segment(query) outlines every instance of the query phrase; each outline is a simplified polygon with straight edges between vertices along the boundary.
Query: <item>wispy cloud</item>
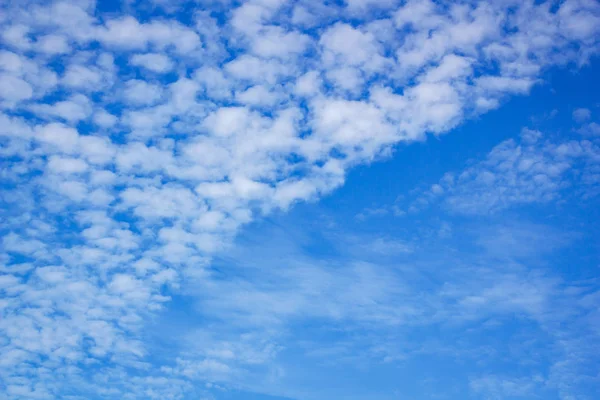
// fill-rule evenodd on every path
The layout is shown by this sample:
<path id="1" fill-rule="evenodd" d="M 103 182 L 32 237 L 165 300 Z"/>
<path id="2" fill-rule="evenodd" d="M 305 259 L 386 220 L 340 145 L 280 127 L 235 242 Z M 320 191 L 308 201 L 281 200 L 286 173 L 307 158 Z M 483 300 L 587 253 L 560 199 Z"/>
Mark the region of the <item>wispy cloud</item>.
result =
<path id="1" fill-rule="evenodd" d="M 577 196 L 581 198 L 595 197 L 598 193 L 600 150 L 596 141 L 578 137 L 566 138 L 546 138 L 542 132 L 524 128 L 518 140 L 510 139 L 495 146 L 486 156 L 484 160 L 479 160 L 463 170 L 445 174 L 440 181 L 424 189 L 417 189 L 416 196 L 393 206 L 405 212 L 416 212 L 435 205 L 440 205 L 457 214 L 488 215 L 507 209 L 562 200 L 567 196 Z"/>

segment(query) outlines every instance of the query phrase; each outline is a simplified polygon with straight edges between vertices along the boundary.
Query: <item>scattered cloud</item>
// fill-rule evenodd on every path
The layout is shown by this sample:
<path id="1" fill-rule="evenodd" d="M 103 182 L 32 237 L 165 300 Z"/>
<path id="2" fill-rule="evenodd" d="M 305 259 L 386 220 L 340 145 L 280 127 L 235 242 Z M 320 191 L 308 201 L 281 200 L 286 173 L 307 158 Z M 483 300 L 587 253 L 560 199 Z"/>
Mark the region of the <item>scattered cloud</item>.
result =
<path id="1" fill-rule="evenodd" d="M 424 314 L 419 306 L 392 307 L 406 286 L 371 263 L 357 263 L 344 270 L 300 266 L 263 272 L 273 281 L 234 275 L 220 282 L 210 268 L 213 255 L 228 248 L 241 227 L 276 210 L 288 210 L 295 202 L 315 200 L 341 186 L 349 169 L 387 155 L 391 146 L 445 133 L 466 119 L 498 107 L 507 96 L 527 93 L 541 78 L 541 72 L 555 66 L 582 65 L 598 52 L 599 6 L 596 2 L 569 0 L 559 5 L 503 2 L 443 6 L 426 0 L 380 6 L 377 13 L 356 13 L 369 2 L 314 6 L 249 0 L 229 11 L 214 3 L 214 12 L 182 12 L 185 2 L 138 9 L 127 2 L 106 13 L 95 0 L 10 2 L 1 6 L 2 46 L 0 53 L 0 132 L 2 163 L 0 291 L 0 332 L 1 388 L 12 398 L 88 397 L 89 393 L 107 398 L 181 398 L 201 375 L 221 380 L 241 365 L 256 365 L 280 351 L 271 341 L 251 337 L 239 344 L 224 336 L 214 347 L 201 353 L 203 360 L 171 357 L 162 370 L 152 363 L 142 330 L 189 278 L 206 294 L 200 300 L 216 319 L 245 315 L 248 324 L 277 323 L 303 315 L 393 325 Z M 590 140 L 555 142 L 532 138 L 505 142 L 492 151 L 485 162 L 457 177 L 448 176 L 424 197 L 440 190 L 451 193 L 444 203 L 456 212 L 491 212 L 515 203 L 556 200 L 567 181 L 561 179 L 579 162 L 596 168 L 598 145 Z M 510 277 L 481 288 L 482 301 L 538 312 L 548 296 L 515 297 L 505 305 L 499 292 L 515 294 L 521 286 Z M 376 239 L 370 250 L 406 252 L 403 243 Z M 598 175 L 593 172 L 579 176 L 581 184 L 594 186 Z M 497 190 L 486 195 L 492 181 Z M 234 353 L 237 364 L 226 362 Z M 517 289 L 503 291 L 503 283 Z"/>
<path id="2" fill-rule="evenodd" d="M 585 122 L 590 119 L 591 115 L 591 111 L 589 109 L 585 108 L 580 108 L 575 110 L 574 110 L 572 115 L 575 122 L 581 123 Z"/>
<path id="3" fill-rule="evenodd" d="M 440 181 L 417 193 L 414 198 L 408 200 L 408 205 L 404 207 L 395 205 L 408 212 L 416 212 L 438 204 L 455 213 L 467 215 L 487 215 L 511 208 L 559 201 L 567 196 L 578 195 L 581 199 L 595 196 L 598 191 L 598 170 L 600 159 L 600 148 L 597 141 L 577 138 L 563 138 L 559 139 L 545 138 L 542 132 L 525 128 L 518 140 L 510 139 L 498 144 L 484 158 L 461 171 L 446 173 Z"/>

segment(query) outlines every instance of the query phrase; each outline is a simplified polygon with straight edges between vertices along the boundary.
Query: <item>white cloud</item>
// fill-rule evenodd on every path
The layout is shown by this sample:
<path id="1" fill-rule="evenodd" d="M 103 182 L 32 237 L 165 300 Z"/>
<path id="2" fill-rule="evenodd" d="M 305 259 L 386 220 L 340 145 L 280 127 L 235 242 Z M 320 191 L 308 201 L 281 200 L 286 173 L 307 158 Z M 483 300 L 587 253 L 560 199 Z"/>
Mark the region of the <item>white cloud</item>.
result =
<path id="1" fill-rule="evenodd" d="M 379 69 L 383 59 L 380 53 L 379 45 L 370 33 L 364 33 L 346 24 L 339 23 L 329 29 L 321 36 L 320 43 L 324 49 L 323 59 L 326 63 L 333 64 L 339 64 L 351 66 L 364 66 L 366 71 L 370 72 Z"/>
<path id="2" fill-rule="evenodd" d="M 43 36 L 37 40 L 36 45 L 38 47 L 39 51 L 50 55 L 61 54 L 69 53 L 71 49 L 69 45 L 68 41 L 66 37 L 61 35 L 52 34 L 50 35 Z"/>
<path id="3" fill-rule="evenodd" d="M 94 91 L 100 90 L 102 86 L 102 75 L 97 69 L 79 65 L 70 65 L 65 72 L 61 82 L 67 86 L 76 89 L 82 89 Z"/>
<path id="4" fill-rule="evenodd" d="M 30 84 L 20 78 L 7 74 L 0 74 L 0 91 L 2 100 L 10 106 L 18 102 L 29 99 L 33 96 L 33 90 Z"/>
<path id="5" fill-rule="evenodd" d="M 295 89 L 295 93 L 301 96 L 307 96 L 309 97 L 314 96 L 321 92 L 321 80 L 317 71 L 309 71 L 297 79 Z"/>
<path id="6" fill-rule="evenodd" d="M 309 36 L 296 32 L 285 32 L 281 27 L 275 26 L 269 26 L 262 29 L 259 35 L 253 38 L 251 49 L 253 53 L 266 58 L 273 57 L 285 58 L 291 55 L 298 55 L 303 53 L 307 48 L 311 41 Z"/>
<path id="7" fill-rule="evenodd" d="M 241 92 L 236 93 L 235 97 L 236 101 L 240 102 L 241 104 L 253 106 L 262 107 L 274 106 L 278 101 L 279 97 L 277 93 L 266 88 L 262 85 L 257 85 L 249 88 Z"/>
<path id="8" fill-rule="evenodd" d="M 79 159 L 69 158 L 64 158 L 53 156 L 48 162 L 47 167 L 49 172 L 56 173 L 65 173 L 69 174 L 76 173 L 81 173 L 87 170 L 87 164 L 83 161 Z"/>
<path id="9" fill-rule="evenodd" d="M 147 53 L 145 54 L 136 54 L 130 58 L 130 62 L 132 65 L 139 66 L 143 67 L 150 71 L 158 73 L 163 73 L 168 72 L 174 68 L 174 64 L 171 59 L 167 56 L 163 54 L 157 53 Z"/>
<path id="10" fill-rule="evenodd" d="M 20 49 L 28 49 L 31 45 L 31 40 L 27 37 L 30 29 L 25 25 L 19 24 L 15 24 L 7 28 L 2 34 L 2 40 L 10 46 L 16 47 Z"/>
<path id="11" fill-rule="evenodd" d="M 162 98 L 162 87 L 140 80 L 130 80 L 125 82 L 124 93 L 124 97 L 125 101 L 133 106 L 150 105 L 157 103 Z"/>
<path id="12" fill-rule="evenodd" d="M 58 123 L 54 123 L 54 122 L 38 128 L 36 137 L 41 141 L 49 144 L 63 152 L 70 153 L 74 151 L 77 145 L 79 135 L 77 130 Z"/>
<path id="13" fill-rule="evenodd" d="M 105 128 L 109 128 L 113 126 L 117 121 L 117 117 L 104 110 L 100 110 L 94 114 L 93 119 L 94 123 L 95 123 L 101 127 Z"/>
<path id="14" fill-rule="evenodd" d="M 89 100 L 85 95 L 77 94 L 66 100 L 57 102 L 53 104 L 37 104 L 30 107 L 37 114 L 41 116 L 53 116 L 67 121 L 71 123 L 87 119 L 91 113 L 91 105 Z"/>
<path id="15" fill-rule="evenodd" d="M 482 89 L 486 93 L 504 93 L 509 94 L 513 93 L 520 94 L 526 94 L 534 83 L 531 79 L 523 78 L 518 79 L 507 77 L 489 77 L 485 76 L 477 79 L 477 86 Z"/>
<path id="16" fill-rule="evenodd" d="M 105 164 L 111 162 L 116 152 L 114 145 L 106 138 L 92 135 L 87 135 L 79 137 L 79 148 L 81 155 L 91 163 L 96 164 Z"/>
<path id="17" fill-rule="evenodd" d="M 227 99 L 231 97 L 232 93 L 232 87 L 234 86 L 234 82 L 230 81 L 221 70 L 210 67 L 202 67 L 195 71 L 194 75 L 194 79 L 199 82 L 205 89 L 208 96 L 218 100 Z"/>
<path id="18" fill-rule="evenodd" d="M 281 77 L 291 76 L 294 72 L 276 60 L 268 60 L 266 61 L 250 55 L 243 55 L 225 65 L 225 71 L 235 78 L 256 83 L 260 83 L 265 82 L 271 85 L 276 83 Z"/>
<path id="19" fill-rule="evenodd" d="M 591 123 L 583 125 L 577 130 L 580 133 L 586 136 L 600 136 L 600 124 L 596 122 L 591 122 Z"/>
<path id="20" fill-rule="evenodd" d="M 108 45 L 126 49 L 135 49 L 144 50 L 150 44 L 161 50 L 173 46 L 176 51 L 181 54 L 185 54 L 195 50 L 201 43 L 197 34 L 192 30 L 176 22 L 167 23 L 157 21 L 146 24 L 140 23 L 133 17 L 129 16 L 118 19 L 108 20 L 106 23 L 106 29 L 99 35 L 99 39 Z"/>
<path id="21" fill-rule="evenodd" d="M 434 204 L 440 203 L 452 211 L 462 214 L 490 214 L 509 208 L 551 202 L 569 194 L 566 190 L 574 185 L 580 186 L 578 191 L 570 191 L 572 195 L 587 197 L 597 194 L 598 172 L 600 148 L 598 143 L 586 139 L 544 140 L 541 132 L 523 128 L 520 141 L 510 139 L 494 147 L 482 160 L 461 171 L 447 173 L 439 182 L 423 192 L 407 206 L 407 211 L 416 211 Z"/>
<path id="22" fill-rule="evenodd" d="M 591 111 L 589 109 L 585 108 L 579 108 L 575 110 L 574 110 L 572 114 L 572 116 L 575 122 L 581 123 L 585 122 L 590 119 L 591 115 Z"/>

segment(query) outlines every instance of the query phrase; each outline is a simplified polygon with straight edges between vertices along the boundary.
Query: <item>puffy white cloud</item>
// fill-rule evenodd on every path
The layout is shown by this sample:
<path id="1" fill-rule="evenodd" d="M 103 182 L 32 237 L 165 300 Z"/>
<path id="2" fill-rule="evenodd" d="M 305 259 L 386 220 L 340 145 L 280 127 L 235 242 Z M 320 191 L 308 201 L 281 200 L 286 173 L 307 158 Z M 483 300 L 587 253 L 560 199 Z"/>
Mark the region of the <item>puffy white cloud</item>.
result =
<path id="1" fill-rule="evenodd" d="M 320 44 L 324 47 L 323 60 L 329 64 L 339 64 L 351 66 L 363 66 L 365 71 L 372 72 L 380 68 L 384 61 L 381 55 L 381 46 L 370 33 L 364 33 L 347 24 L 339 23 L 325 31 L 320 39 Z"/>
<path id="2" fill-rule="evenodd" d="M 28 26 L 21 24 L 16 24 L 8 27 L 2 34 L 2 38 L 3 42 L 11 46 L 21 49 L 28 49 L 31 45 L 31 41 L 28 37 L 29 30 L 30 30 Z"/>
<path id="3" fill-rule="evenodd" d="M 43 36 L 36 41 L 36 45 L 39 51 L 51 55 L 68 53 L 71 49 L 67 39 L 65 36 L 54 34 Z"/>
<path id="4" fill-rule="evenodd" d="M 194 73 L 194 79 L 202 85 L 208 96 L 217 100 L 222 100 L 230 98 L 232 95 L 232 89 L 234 86 L 234 82 L 230 81 L 225 75 L 223 71 L 212 67 L 204 67 L 197 69 Z"/>
<path id="5" fill-rule="evenodd" d="M 48 161 L 47 167 L 49 172 L 56 173 L 68 173 L 66 174 L 79 173 L 83 172 L 88 168 L 87 164 L 83 161 L 79 159 L 69 158 L 65 158 L 54 156 Z"/>
<path id="6" fill-rule="evenodd" d="M 581 126 L 578 130 L 578 132 L 586 136 L 600 136 L 600 124 L 596 122 L 591 122 L 591 123 Z"/>
<path id="7" fill-rule="evenodd" d="M 225 71 L 235 78 L 244 81 L 259 83 L 265 82 L 272 85 L 279 81 L 282 78 L 291 76 L 295 73 L 279 61 L 273 60 L 263 60 L 251 55 L 243 55 L 235 59 L 225 65 Z"/>
<path id="8" fill-rule="evenodd" d="M 0 87 L 1 97 L 4 102 L 8 103 L 9 106 L 15 103 L 31 98 L 33 95 L 33 90 L 30 84 L 21 78 L 6 74 L 0 74 Z"/>
<path id="9" fill-rule="evenodd" d="M 157 53 L 146 53 L 144 54 L 136 54 L 130 58 L 130 62 L 132 65 L 139 66 L 143 67 L 150 71 L 158 73 L 164 73 L 169 71 L 173 69 L 174 65 L 173 61 L 167 56 L 163 54 Z"/>
<path id="10" fill-rule="evenodd" d="M 585 108 L 579 108 L 575 110 L 574 110 L 572 114 L 573 118 L 575 121 L 580 123 L 585 122 L 590 119 L 591 115 L 591 111 L 589 109 Z"/>
<path id="11" fill-rule="evenodd" d="M 105 164 L 110 162 L 114 156 L 116 152 L 114 145 L 110 141 L 110 140 L 104 137 L 90 135 L 80 136 L 79 145 L 80 154 L 90 162 L 94 164 Z"/>
<path id="12" fill-rule="evenodd" d="M 132 80 L 125 82 L 124 93 L 124 100 L 133 106 L 148 105 L 154 104 L 160 100 L 162 96 L 162 88 L 159 86 L 139 80 Z"/>
<path id="13" fill-rule="evenodd" d="M 61 82 L 67 86 L 74 89 L 83 89 L 92 91 L 96 91 L 100 90 L 103 82 L 102 74 L 96 68 L 92 68 L 80 65 L 70 65 L 65 72 Z"/>
<path id="14" fill-rule="evenodd" d="M 95 123 L 101 127 L 105 128 L 109 128 L 113 126 L 117 121 L 117 117 L 116 117 L 110 113 L 104 110 L 100 110 L 94 114 L 93 119 L 94 123 Z"/>
<path id="15" fill-rule="evenodd" d="M 321 92 L 321 85 L 322 83 L 318 71 L 309 71 L 303 75 L 298 78 L 295 85 L 295 92 L 297 95 L 311 97 L 316 95 Z"/>
<path id="16" fill-rule="evenodd" d="M 61 151 L 68 153 L 75 151 L 79 139 L 79 135 L 76 129 L 68 127 L 62 124 L 53 122 L 44 126 L 38 127 L 36 134 L 36 138 L 42 142 L 47 143 Z"/>
<path id="17" fill-rule="evenodd" d="M 169 23 L 157 21 L 146 24 L 140 23 L 133 16 L 127 16 L 122 18 L 109 20 L 106 23 L 106 28 L 99 34 L 99 39 L 108 45 L 126 49 L 138 49 L 142 50 L 146 49 L 148 45 L 152 45 L 161 50 L 173 46 L 176 51 L 181 54 L 185 54 L 195 50 L 201 43 L 197 34 L 192 30 L 176 22 Z"/>
<path id="18" fill-rule="evenodd" d="M 263 85 L 257 85 L 249 88 L 241 92 L 236 93 L 235 99 L 242 104 L 259 107 L 263 107 L 274 106 L 277 104 L 279 97 L 277 93 L 268 89 Z"/>
<path id="19" fill-rule="evenodd" d="M 91 104 L 87 96 L 77 94 L 66 100 L 57 102 L 53 104 L 36 104 L 31 107 L 32 111 L 36 112 L 37 115 L 42 116 L 57 117 L 71 123 L 87 119 L 91 113 Z"/>

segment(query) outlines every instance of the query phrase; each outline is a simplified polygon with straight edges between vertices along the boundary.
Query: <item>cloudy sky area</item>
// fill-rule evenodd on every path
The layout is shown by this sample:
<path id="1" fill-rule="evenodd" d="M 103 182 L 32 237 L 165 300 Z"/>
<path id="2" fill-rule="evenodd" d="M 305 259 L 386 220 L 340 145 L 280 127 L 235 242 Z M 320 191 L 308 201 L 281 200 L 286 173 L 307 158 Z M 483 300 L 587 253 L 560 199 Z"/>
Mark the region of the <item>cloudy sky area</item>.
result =
<path id="1" fill-rule="evenodd" d="M 600 392 L 600 225 L 600 4 L 595 0 L 536 1 L 516 0 L 438 2 L 427 0 L 251 1 L 57 1 L 0 1 L 0 399 L 364 400 L 477 399 L 597 399 Z"/>

